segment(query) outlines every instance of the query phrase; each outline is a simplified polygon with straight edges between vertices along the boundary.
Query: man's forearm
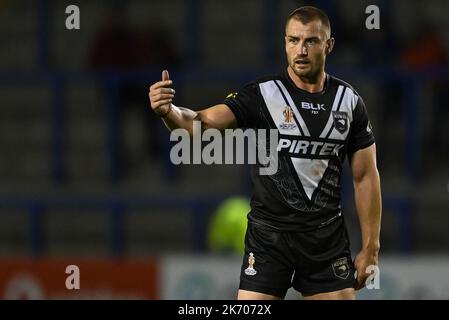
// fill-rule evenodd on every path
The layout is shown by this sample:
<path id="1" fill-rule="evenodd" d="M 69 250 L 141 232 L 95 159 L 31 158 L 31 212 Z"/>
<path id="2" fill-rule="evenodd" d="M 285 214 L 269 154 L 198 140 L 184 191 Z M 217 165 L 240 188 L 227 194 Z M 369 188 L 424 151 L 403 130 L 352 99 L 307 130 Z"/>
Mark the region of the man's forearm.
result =
<path id="1" fill-rule="evenodd" d="M 369 248 L 379 250 L 380 244 L 381 204 L 380 179 L 377 170 L 373 170 L 365 175 L 357 181 L 354 182 L 355 203 L 360 223 L 362 238 L 362 242 L 363 248 Z"/>
<path id="2" fill-rule="evenodd" d="M 214 128 L 223 131 L 229 128 L 235 128 L 237 125 L 237 120 L 229 107 L 225 104 L 220 104 L 206 108 L 200 111 L 196 112 L 187 108 L 181 107 L 177 107 L 172 104 L 175 94 L 175 90 L 171 88 L 173 82 L 169 79 L 168 70 L 162 71 L 162 81 L 159 81 L 150 86 L 148 94 L 152 110 L 162 118 L 167 128 L 171 131 L 180 128 L 187 130 L 192 137 L 194 129 L 199 127 L 193 125 L 195 119 L 201 122 L 200 130 L 202 131 L 210 128 Z"/>
<path id="3" fill-rule="evenodd" d="M 192 136 L 193 124 L 193 120 L 199 115 L 194 111 L 187 108 L 181 107 L 177 107 L 172 104 L 171 109 L 167 115 L 162 118 L 165 125 L 171 131 L 175 129 L 181 128 L 186 129 Z"/>

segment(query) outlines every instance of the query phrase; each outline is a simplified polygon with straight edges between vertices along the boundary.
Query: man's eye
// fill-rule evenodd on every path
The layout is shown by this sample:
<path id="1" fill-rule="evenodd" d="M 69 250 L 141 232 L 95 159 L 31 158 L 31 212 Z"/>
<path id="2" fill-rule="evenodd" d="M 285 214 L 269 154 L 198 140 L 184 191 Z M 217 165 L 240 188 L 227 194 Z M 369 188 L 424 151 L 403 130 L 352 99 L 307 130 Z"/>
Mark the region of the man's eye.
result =
<path id="1" fill-rule="evenodd" d="M 289 42 L 292 43 L 296 43 L 299 41 L 296 39 L 290 39 Z"/>

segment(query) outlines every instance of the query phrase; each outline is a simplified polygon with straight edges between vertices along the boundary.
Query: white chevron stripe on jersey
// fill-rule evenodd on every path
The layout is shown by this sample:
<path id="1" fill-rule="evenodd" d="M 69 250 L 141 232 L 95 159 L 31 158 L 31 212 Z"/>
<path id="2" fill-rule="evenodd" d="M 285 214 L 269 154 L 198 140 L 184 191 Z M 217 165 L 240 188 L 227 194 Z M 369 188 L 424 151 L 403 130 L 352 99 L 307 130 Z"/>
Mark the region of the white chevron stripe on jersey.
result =
<path id="1" fill-rule="evenodd" d="M 299 129 L 297 125 L 291 126 L 287 128 L 281 125 L 286 122 L 284 112 L 287 106 L 280 90 L 273 80 L 267 82 L 261 83 L 259 85 L 261 93 L 266 105 L 269 112 L 274 122 L 278 129 L 280 134 L 289 135 L 294 135 L 301 136 Z"/>
<path id="2" fill-rule="evenodd" d="M 309 159 L 295 158 L 291 158 L 293 164 L 296 172 L 300 180 L 304 190 L 310 200 L 311 200 L 314 192 L 317 188 L 319 183 L 323 177 L 324 173 L 327 168 L 329 163 L 329 159 Z"/>
<path id="3" fill-rule="evenodd" d="M 277 84 L 278 84 L 287 100 L 288 104 L 290 105 L 301 128 L 304 133 L 305 136 L 310 136 L 310 133 L 294 102 L 287 90 L 283 84 L 280 80 L 275 80 Z"/>
<path id="4" fill-rule="evenodd" d="M 343 92 L 345 86 L 339 85 L 335 97 L 329 117 L 325 127 L 320 135 L 320 138 L 324 138 L 328 135 L 329 131 L 332 127 L 333 121 L 333 116 L 332 112 L 337 110 L 341 99 L 340 98 Z"/>
<path id="5" fill-rule="evenodd" d="M 358 97 L 354 92 L 354 91 L 347 87 L 341 103 L 339 110 L 341 112 L 346 112 L 347 114 L 347 118 L 348 128 L 351 123 L 352 123 L 353 117 L 353 110 L 354 110 L 356 106 L 358 101 Z M 347 136 L 349 133 L 349 127 L 343 134 L 341 133 L 333 127 L 332 131 L 329 137 L 330 138 L 332 139 L 345 140 Z"/>

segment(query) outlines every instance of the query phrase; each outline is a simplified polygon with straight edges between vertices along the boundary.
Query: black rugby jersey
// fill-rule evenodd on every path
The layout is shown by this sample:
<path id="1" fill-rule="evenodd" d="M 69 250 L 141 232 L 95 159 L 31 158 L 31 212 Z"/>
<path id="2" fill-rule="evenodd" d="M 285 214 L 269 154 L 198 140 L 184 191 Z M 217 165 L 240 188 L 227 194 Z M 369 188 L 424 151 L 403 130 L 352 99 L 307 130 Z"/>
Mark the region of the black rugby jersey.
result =
<path id="1" fill-rule="evenodd" d="M 316 93 L 310 93 L 296 87 L 286 71 L 280 74 L 259 79 L 243 87 L 238 93 L 229 95 L 224 102 L 234 112 L 239 128 L 268 129 L 277 129 L 279 136 L 277 148 L 278 154 L 278 171 L 272 175 L 259 175 L 258 165 L 252 166 L 251 173 L 253 188 L 251 200 L 251 210 L 248 216 L 249 221 L 288 231 L 306 231 L 315 229 L 328 224 L 341 216 L 341 176 L 343 163 L 346 157 L 357 151 L 373 144 L 374 140 L 366 109 L 362 99 L 348 83 L 327 74 L 323 91 Z"/>

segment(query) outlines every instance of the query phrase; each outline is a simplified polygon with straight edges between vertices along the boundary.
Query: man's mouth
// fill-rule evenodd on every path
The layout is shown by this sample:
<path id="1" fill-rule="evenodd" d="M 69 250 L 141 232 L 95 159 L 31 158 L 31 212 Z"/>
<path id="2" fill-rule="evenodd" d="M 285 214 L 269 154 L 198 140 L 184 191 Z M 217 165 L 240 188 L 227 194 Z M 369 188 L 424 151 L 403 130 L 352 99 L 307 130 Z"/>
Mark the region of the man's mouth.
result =
<path id="1" fill-rule="evenodd" d="M 295 60 L 295 64 L 302 65 L 306 65 L 310 63 L 308 60 Z"/>

